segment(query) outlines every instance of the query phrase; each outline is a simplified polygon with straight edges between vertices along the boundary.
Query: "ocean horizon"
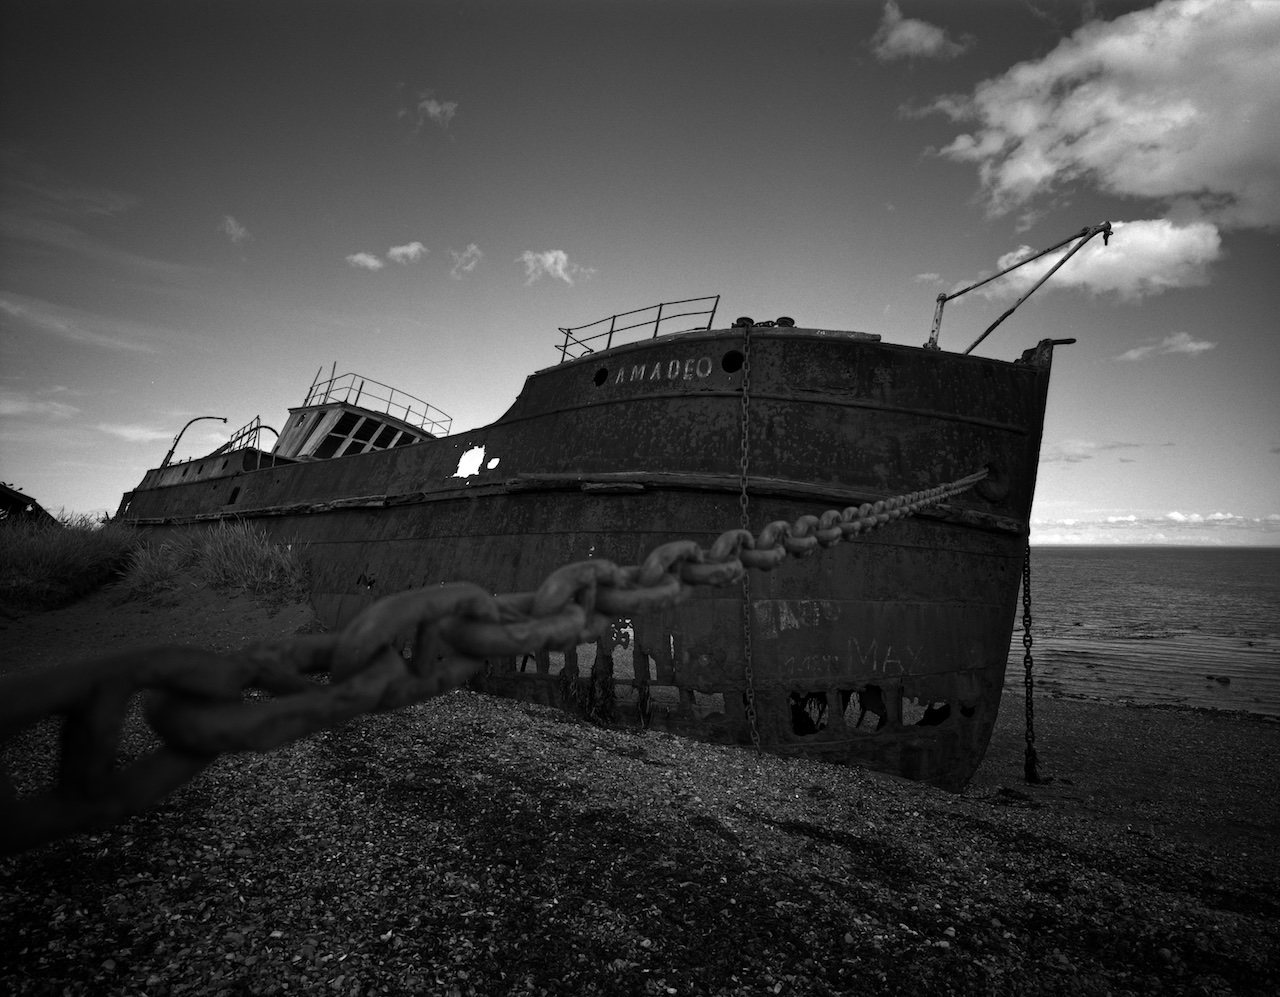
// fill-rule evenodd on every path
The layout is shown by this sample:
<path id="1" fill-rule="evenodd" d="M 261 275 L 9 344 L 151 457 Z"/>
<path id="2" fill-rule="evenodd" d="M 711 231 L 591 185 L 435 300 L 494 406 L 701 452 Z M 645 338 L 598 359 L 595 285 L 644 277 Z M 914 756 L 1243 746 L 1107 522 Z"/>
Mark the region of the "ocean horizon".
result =
<path id="1" fill-rule="evenodd" d="M 1280 716 L 1280 546 L 1033 544 L 1031 550 L 1033 673 L 1037 697 L 1057 695 L 1115 703 L 1181 706 Z M 1006 696 L 1021 695 L 1023 687 L 1022 611 L 1020 598 L 1011 639 Z"/>

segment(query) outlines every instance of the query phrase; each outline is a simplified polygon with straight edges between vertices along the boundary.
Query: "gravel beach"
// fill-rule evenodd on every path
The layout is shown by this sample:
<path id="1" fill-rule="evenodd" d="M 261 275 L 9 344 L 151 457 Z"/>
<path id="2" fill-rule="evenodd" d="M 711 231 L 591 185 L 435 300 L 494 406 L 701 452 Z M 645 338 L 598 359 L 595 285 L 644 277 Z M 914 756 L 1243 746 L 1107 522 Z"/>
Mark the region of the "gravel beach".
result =
<path id="1" fill-rule="evenodd" d="M 550 710 L 463 691 L 396 714 L 365 718 L 266 755 L 225 756 L 154 809 L 122 824 L 0 859 L 0 991 L 18 994 L 813 994 L 1274 994 L 1280 984 L 1280 726 L 1274 720 L 1206 710 L 1115 706 L 1051 696 L 1034 704 L 1042 786 L 1023 783 L 1024 704 L 1007 696 L 988 756 L 970 788 L 957 795 L 853 769 L 584 724 Z M 28 670 L 130 647 L 177 642 L 223 651 L 309 626 L 306 607 L 274 608 L 194 588 L 168 606 L 115 602 L 109 589 L 64 610 L 4 619 L 5 671 Z M 5 757 L 11 773 L 49 758 L 50 731 L 37 728 L 10 741 Z"/>

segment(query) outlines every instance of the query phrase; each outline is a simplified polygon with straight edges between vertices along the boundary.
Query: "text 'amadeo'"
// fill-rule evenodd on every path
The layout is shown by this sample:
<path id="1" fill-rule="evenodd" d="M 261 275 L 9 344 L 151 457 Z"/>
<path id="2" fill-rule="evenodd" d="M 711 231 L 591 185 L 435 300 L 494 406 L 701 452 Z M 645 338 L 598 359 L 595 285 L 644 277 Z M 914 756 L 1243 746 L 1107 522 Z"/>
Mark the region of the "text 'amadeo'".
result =
<path id="1" fill-rule="evenodd" d="M 614 379 L 615 384 L 639 381 L 684 380 L 701 379 L 710 376 L 714 365 L 710 356 L 682 360 L 659 361 L 649 365 L 645 364 L 633 365 L 628 372 L 627 367 L 620 368 Z"/>

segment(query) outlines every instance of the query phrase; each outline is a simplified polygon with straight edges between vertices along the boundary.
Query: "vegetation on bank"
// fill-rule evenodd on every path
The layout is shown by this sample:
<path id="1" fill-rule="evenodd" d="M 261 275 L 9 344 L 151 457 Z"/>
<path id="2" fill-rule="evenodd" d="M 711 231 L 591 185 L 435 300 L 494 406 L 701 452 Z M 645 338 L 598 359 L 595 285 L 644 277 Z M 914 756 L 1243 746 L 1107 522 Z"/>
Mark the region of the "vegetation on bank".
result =
<path id="1" fill-rule="evenodd" d="M 24 609 L 50 609 L 74 600 L 99 587 L 122 572 L 129 563 L 130 555 L 139 547 L 141 537 L 137 530 L 114 521 L 101 521 L 87 514 L 71 515 L 64 514 L 55 519 L 38 520 L 14 517 L 0 521 L 0 602 Z"/>
<path id="2" fill-rule="evenodd" d="M 218 589 L 238 589 L 271 601 L 299 601 L 306 598 L 308 573 L 298 544 L 276 544 L 263 532 L 243 523 L 233 523 L 184 534 L 160 542 L 141 545 L 132 553 L 122 586 L 131 598 L 161 598 L 176 589 L 184 577 L 192 577 L 199 583 Z"/>
<path id="3" fill-rule="evenodd" d="M 43 523 L 14 520 L 0 523 L 0 601 L 17 608 L 40 610 L 64 605 L 119 577 L 124 597 L 163 599 L 175 591 L 185 577 L 216 589 L 239 589 L 276 603 L 306 598 L 306 566 L 297 545 L 273 543 L 263 532 L 242 523 L 224 524 L 156 542 L 133 526 L 78 514 Z"/>

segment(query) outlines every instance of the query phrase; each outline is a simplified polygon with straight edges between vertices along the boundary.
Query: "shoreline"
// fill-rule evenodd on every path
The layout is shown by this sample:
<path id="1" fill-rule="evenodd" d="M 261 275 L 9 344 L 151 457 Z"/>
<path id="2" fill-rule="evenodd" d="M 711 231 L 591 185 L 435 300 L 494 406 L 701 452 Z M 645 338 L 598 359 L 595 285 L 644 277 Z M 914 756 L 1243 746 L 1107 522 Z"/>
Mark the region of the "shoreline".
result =
<path id="1" fill-rule="evenodd" d="M 0 991 L 30 995 L 331 994 L 436 993 L 474 997 L 584 993 L 715 995 L 1016 995 L 1273 994 L 1280 979 L 1280 736 L 1270 720 L 1187 707 L 1123 707 L 1050 695 L 1036 698 L 1035 722 L 1042 786 L 1023 783 L 1024 714 L 1020 696 L 1004 700 L 987 754 L 970 786 L 959 795 L 860 769 L 690 741 L 660 732 L 598 727 L 545 707 L 458 690 L 401 711 L 369 715 L 263 754 L 225 755 L 158 805 L 121 823 L 0 859 Z M 8 622 L 1 631 L 27 670 L 127 647 L 174 642 L 225 650 L 309 627 L 305 606 L 269 610 L 243 598 L 193 591 L 171 606 L 96 603 Z M 44 764 L 53 756 L 38 735 L 17 749 Z"/>
<path id="2" fill-rule="evenodd" d="M 963 796 L 982 796 L 1003 790 L 1028 795 L 1042 805 L 1061 812 L 1081 807 L 1103 820 L 1161 828 L 1199 842 L 1220 838 L 1256 853 L 1268 839 L 1280 841 L 1280 718 L 1263 713 L 1178 702 L 1121 702 L 1063 691 L 1052 671 L 1036 663 L 1035 730 L 1041 785 L 1029 786 L 1024 782 L 1025 719 L 1020 648 L 1018 661 L 1011 654 L 1001 707 L 985 757 Z M 218 592 L 188 583 L 183 590 L 159 601 L 121 601 L 111 585 L 63 609 L 0 617 L 0 636 L 12 649 L 0 665 L 0 675 L 162 644 L 187 644 L 218 652 L 230 652 L 259 640 L 287 638 L 299 632 L 314 632 L 314 616 L 306 604 L 268 607 L 245 595 Z M 1257 856 L 1258 861 L 1280 868 L 1280 849 Z"/>

